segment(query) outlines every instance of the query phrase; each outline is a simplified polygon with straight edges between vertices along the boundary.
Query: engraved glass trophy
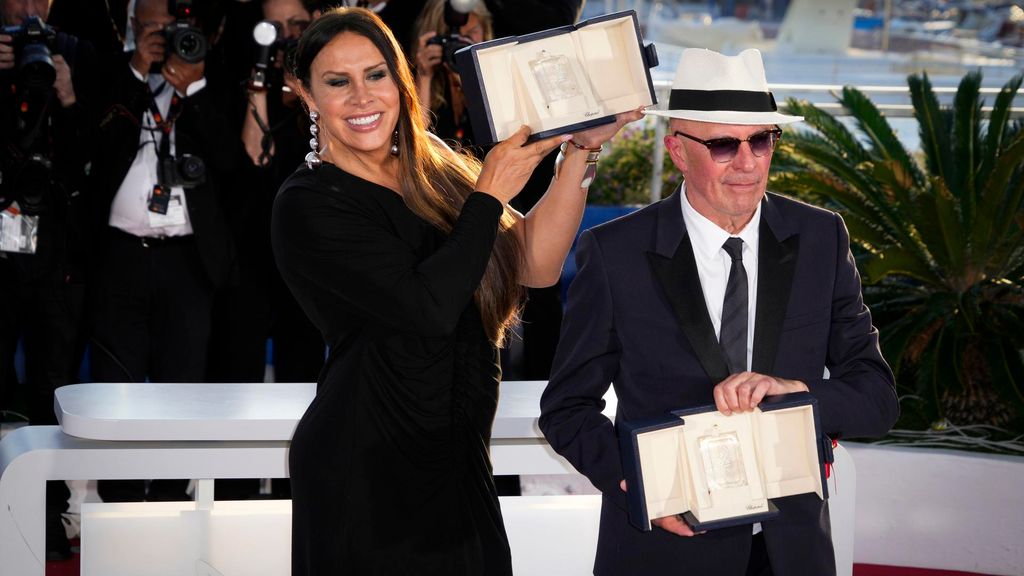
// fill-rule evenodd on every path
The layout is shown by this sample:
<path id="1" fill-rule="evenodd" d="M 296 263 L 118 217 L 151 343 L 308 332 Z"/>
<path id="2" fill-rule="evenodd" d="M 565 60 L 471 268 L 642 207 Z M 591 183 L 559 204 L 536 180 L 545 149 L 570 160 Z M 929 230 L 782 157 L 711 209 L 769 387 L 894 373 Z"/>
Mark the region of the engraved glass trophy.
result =
<path id="1" fill-rule="evenodd" d="M 703 466 L 709 492 L 731 488 L 746 486 L 748 482 L 743 458 L 743 454 L 739 439 L 735 432 L 720 433 L 716 424 L 712 433 L 698 438 L 698 444 L 701 454 Z"/>
<path id="2" fill-rule="evenodd" d="M 584 113 L 596 102 L 591 91 L 588 80 L 574 58 L 559 54 L 552 54 L 542 49 L 534 60 L 529 61 L 529 68 L 537 83 L 547 110 L 555 117 L 559 117 Z"/>

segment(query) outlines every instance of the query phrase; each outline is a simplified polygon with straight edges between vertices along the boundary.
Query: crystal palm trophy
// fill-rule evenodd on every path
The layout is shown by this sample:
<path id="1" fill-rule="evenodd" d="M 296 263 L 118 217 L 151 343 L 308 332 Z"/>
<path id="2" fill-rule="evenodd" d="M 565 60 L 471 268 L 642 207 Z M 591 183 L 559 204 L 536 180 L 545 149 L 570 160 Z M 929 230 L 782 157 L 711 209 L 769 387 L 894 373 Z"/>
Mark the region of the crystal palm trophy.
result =
<path id="1" fill-rule="evenodd" d="M 721 432 L 716 424 L 710 434 L 702 436 L 697 439 L 708 489 L 709 492 L 745 486 L 748 484 L 742 448 L 736 432 Z"/>
<path id="2" fill-rule="evenodd" d="M 536 59 L 529 61 L 529 67 L 540 89 L 546 108 L 553 117 L 560 117 L 584 113 L 591 107 L 590 103 L 595 101 L 588 80 L 575 58 L 560 54 L 552 54 L 542 48 Z"/>

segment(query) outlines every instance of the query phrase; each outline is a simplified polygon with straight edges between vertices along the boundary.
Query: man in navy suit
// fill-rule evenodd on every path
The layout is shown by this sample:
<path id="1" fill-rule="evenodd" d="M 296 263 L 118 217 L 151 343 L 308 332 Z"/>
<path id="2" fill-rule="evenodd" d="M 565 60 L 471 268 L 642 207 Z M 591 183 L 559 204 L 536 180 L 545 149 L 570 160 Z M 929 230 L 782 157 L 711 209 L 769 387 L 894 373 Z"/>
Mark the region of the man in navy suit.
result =
<path id="1" fill-rule="evenodd" d="M 613 385 L 618 399 L 616 420 L 627 421 L 664 416 L 668 410 L 713 404 L 724 414 L 754 409 L 765 396 L 807 390 L 817 399 L 823 431 L 833 439 L 884 435 L 899 415 L 893 375 L 879 351 L 877 331 L 865 306 L 846 228 L 839 215 L 765 191 L 769 168 L 780 125 L 803 119 L 778 113 L 767 84 L 759 51 L 749 50 L 731 58 L 708 50 L 684 50 L 667 109 L 647 112 L 670 117 L 665 147 L 686 180 L 675 194 L 638 212 L 582 233 L 577 250 L 578 274 L 572 286 L 550 383 L 541 400 L 540 425 L 549 442 L 604 494 L 594 573 L 599 576 L 641 574 L 714 576 L 836 574 L 827 502 L 811 494 L 775 499 L 781 515 L 760 525 L 723 528 L 696 534 L 677 516 L 656 519 L 654 531 L 640 532 L 628 523 L 616 428 L 601 412 L 608 387 Z"/>

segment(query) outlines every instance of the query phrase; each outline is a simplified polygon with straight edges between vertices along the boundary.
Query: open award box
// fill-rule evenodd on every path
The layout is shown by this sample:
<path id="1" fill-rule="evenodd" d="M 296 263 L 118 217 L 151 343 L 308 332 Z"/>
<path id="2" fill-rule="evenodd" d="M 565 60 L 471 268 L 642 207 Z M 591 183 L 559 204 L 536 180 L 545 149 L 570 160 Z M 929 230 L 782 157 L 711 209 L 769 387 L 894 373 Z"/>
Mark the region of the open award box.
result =
<path id="1" fill-rule="evenodd" d="M 816 399 L 807 392 L 766 397 L 753 411 L 724 416 L 712 406 L 676 411 L 662 420 L 618 424 L 624 472 L 628 487 L 627 497 L 630 523 L 643 531 L 651 530 L 651 519 L 679 514 L 695 532 L 763 521 L 779 514 L 771 499 L 813 492 L 823 499 L 827 498 L 825 463 L 832 460 L 832 442 L 821 433 Z"/>
<path id="2" fill-rule="evenodd" d="M 597 17 L 571 25 L 522 36 L 497 39 L 469 46 L 456 53 L 456 66 L 460 75 L 476 143 L 481 145 L 504 140 L 526 123 L 531 129 L 531 140 L 573 132 L 614 121 L 615 114 L 655 104 L 656 98 L 649 70 L 658 63 L 654 45 L 643 46 L 635 11 L 630 10 Z"/>

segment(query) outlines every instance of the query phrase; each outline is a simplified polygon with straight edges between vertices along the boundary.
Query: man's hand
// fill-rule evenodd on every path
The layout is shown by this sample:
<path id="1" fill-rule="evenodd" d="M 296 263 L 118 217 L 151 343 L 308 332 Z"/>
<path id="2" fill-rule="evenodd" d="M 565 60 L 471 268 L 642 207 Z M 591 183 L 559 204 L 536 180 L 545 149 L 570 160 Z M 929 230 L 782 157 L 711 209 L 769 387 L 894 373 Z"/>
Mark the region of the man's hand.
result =
<path id="1" fill-rule="evenodd" d="M 172 54 L 165 62 L 162 71 L 164 78 L 175 88 L 177 92 L 184 95 L 189 85 L 203 78 L 205 67 L 205 63 L 201 61 L 197 63 L 188 63 L 181 59 L 176 55 Z"/>
<path id="2" fill-rule="evenodd" d="M 773 395 L 804 391 L 808 391 L 806 384 L 800 381 L 784 379 L 752 372 L 742 372 L 730 376 L 715 386 L 713 392 L 717 409 L 726 416 L 731 415 L 735 411 L 741 412 L 754 410 L 766 395 Z"/>
<path id="3" fill-rule="evenodd" d="M 673 515 L 651 520 L 652 525 L 656 526 L 668 532 L 684 537 L 692 537 L 696 535 L 690 527 L 682 519 L 679 515 Z M 624 479 L 620 481 L 620 488 L 623 492 L 627 492 L 627 481 Z"/>
<path id="4" fill-rule="evenodd" d="M 158 25 L 149 24 L 139 27 L 142 31 L 136 30 L 136 48 L 129 63 L 135 71 L 144 77 L 149 73 L 152 63 L 164 61 L 165 55 L 165 38 L 161 32 L 162 28 Z"/>
<path id="5" fill-rule="evenodd" d="M 14 49 L 12 44 L 13 38 L 8 35 L 0 34 L 0 70 L 12 69 L 15 64 L 15 58 Z"/>
<path id="6" fill-rule="evenodd" d="M 60 54 L 55 54 L 52 58 L 56 72 L 56 77 L 54 83 L 54 88 L 61 105 L 65 108 L 71 107 L 76 101 L 76 97 L 72 81 L 70 69 L 65 59 Z"/>

